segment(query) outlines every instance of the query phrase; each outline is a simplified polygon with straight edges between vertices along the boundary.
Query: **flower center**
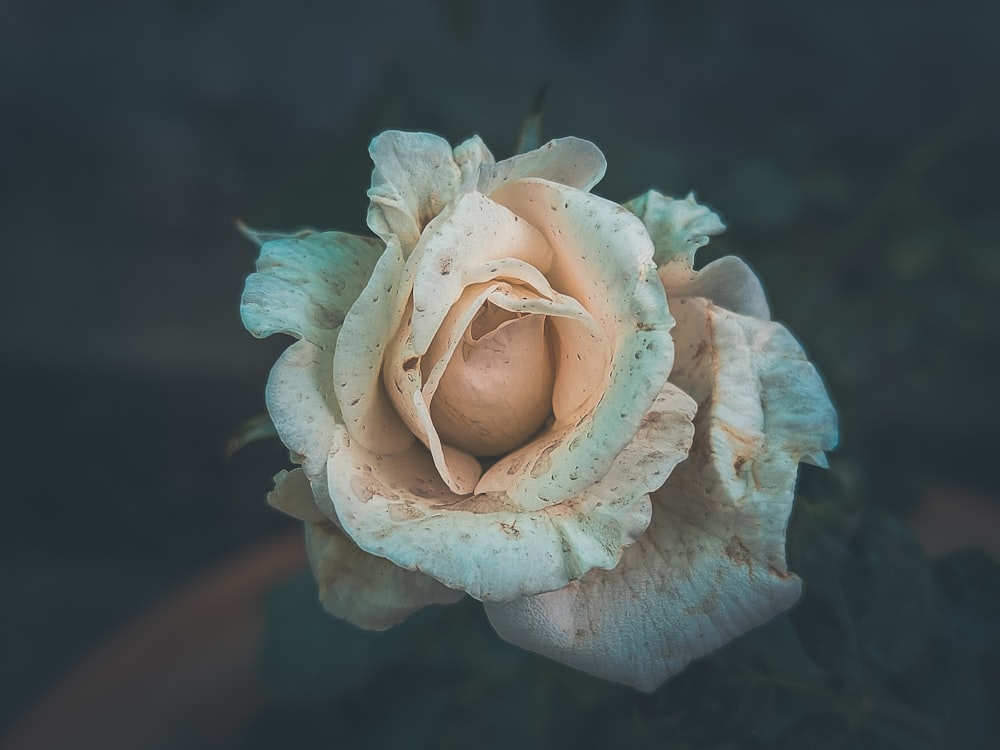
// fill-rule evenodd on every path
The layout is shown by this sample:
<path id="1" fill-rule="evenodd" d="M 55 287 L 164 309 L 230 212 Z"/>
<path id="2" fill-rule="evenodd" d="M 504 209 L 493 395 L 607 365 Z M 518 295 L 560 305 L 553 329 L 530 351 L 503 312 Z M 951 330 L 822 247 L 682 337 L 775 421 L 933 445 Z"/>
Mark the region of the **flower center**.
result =
<path id="1" fill-rule="evenodd" d="M 430 407 L 431 418 L 443 442 L 477 456 L 494 456 L 506 453 L 525 443 L 551 416 L 555 371 L 546 315 L 512 313 L 487 301 L 466 329 L 462 341 L 445 370 Z"/>

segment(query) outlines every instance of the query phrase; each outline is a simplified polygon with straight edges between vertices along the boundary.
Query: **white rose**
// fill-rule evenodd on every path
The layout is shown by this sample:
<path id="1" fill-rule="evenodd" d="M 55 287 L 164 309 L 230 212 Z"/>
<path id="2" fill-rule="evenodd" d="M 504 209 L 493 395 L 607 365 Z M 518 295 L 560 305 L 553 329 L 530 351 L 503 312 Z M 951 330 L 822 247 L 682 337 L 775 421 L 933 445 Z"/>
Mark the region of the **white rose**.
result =
<path id="1" fill-rule="evenodd" d="M 243 323 L 257 337 L 283 331 L 299 338 L 277 361 L 267 385 L 267 410 L 299 468 L 279 474 L 269 502 L 306 523 L 307 546 L 326 609 L 364 628 L 385 629 L 427 604 L 455 602 L 466 593 L 483 602 L 493 625 L 504 639 L 594 674 L 649 691 L 690 661 L 791 606 L 801 585 L 785 567 L 784 538 L 799 459 L 818 463 L 836 441 L 835 414 L 814 369 L 786 329 L 771 321 L 760 284 L 743 261 L 728 256 L 694 272 L 693 252 L 724 227 L 715 215 L 689 198 L 677 201 L 652 192 L 623 207 L 588 193 L 606 171 L 603 154 L 590 142 L 568 137 L 498 163 L 477 137 L 454 148 L 434 135 L 391 131 L 374 138 L 368 225 L 380 239 L 330 232 L 286 236 L 250 233 L 263 247 L 242 299 Z"/>

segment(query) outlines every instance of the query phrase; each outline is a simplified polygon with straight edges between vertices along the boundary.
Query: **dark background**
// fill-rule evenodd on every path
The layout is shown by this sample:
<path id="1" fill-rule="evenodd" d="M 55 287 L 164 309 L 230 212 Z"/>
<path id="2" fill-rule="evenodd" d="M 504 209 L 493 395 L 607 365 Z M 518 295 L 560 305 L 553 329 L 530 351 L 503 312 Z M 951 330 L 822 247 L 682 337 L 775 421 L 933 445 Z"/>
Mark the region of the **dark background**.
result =
<path id="1" fill-rule="evenodd" d="M 761 273 L 777 319 L 790 324 L 823 373 L 842 416 L 842 448 L 834 457 L 833 477 L 847 493 L 906 516 L 942 486 L 989 500 L 995 493 L 1000 265 L 998 202 L 1000 12 L 977 0 L 917 3 L 889 0 L 739 2 L 403 0 L 348 4 L 315 0 L 5 0 L 0 3 L 0 215 L 4 262 L 0 343 L 6 488 L 0 525 L 0 730 L 42 697 L 47 686 L 119 625 L 204 569 L 293 524 L 264 506 L 270 476 L 285 463 L 279 445 L 254 445 L 227 461 L 223 447 L 240 422 L 261 412 L 267 371 L 286 341 L 256 341 L 241 329 L 237 302 L 256 250 L 233 229 L 237 218 L 264 228 L 322 227 L 364 232 L 369 138 L 386 127 L 436 131 L 454 142 L 479 132 L 500 159 L 511 154 L 520 125 L 540 84 L 548 84 L 543 135 L 578 135 L 595 141 L 609 158 L 608 175 L 595 192 L 623 201 L 654 185 L 676 195 L 694 189 L 731 227 L 705 254 L 740 253 Z"/>

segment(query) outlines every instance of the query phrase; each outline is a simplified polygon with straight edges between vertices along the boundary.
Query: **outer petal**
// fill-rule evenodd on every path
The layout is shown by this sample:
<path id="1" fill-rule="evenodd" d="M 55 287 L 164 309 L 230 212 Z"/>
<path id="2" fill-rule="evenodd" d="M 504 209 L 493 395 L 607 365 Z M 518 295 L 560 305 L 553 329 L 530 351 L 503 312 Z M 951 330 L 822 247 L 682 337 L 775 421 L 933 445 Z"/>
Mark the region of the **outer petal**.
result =
<path id="1" fill-rule="evenodd" d="M 368 226 L 387 243 L 391 236 L 396 236 L 404 253 L 409 253 L 419 240 L 424 227 L 456 196 L 462 183 L 462 170 L 456 163 L 451 146 L 441 137 L 425 133 L 386 131 L 375 137 L 368 148 L 374 164 L 372 182 L 368 194 L 371 202 L 368 213 Z M 463 160 L 475 159 L 475 150 L 467 148 L 463 153 Z"/>
<path id="2" fill-rule="evenodd" d="M 578 189 L 588 191 L 602 179 L 606 171 L 606 161 L 602 152 L 591 142 L 575 137 L 566 137 L 551 141 L 532 151 L 517 155 L 493 165 L 484 165 L 480 172 L 478 190 L 487 195 L 509 183 L 526 178 L 540 178 Z"/>
<path id="3" fill-rule="evenodd" d="M 717 305 L 732 311 L 766 320 L 770 320 L 770 311 L 762 285 L 747 264 L 738 258 L 730 256 L 711 262 L 698 272 L 693 269 L 696 250 L 708 243 L 711 236 L 721 233 L 726 228 L 717 215 L 705 206 L 699 205 L 690 193 L 685 199 L 673 199 L 652 190 L 624 205 L 640 217 L 652 237 L 656 249 L 655 258 L 668 298 L 672 300 L 682 296 L 705 297 Z"/>
<path id="4" fill-rule="evenodd" d="M 401 622 L 419 609 L 432 604 L 450 604 L 458 601 L 464 596 L 463 592 L 449 589 L 428 576 L 400 568 L 387 560 L 363 552 L 330 521 L 319 523 L 306 523 L 306 541 L 307 551 L 319 588 L 319 597 L 325 609 L 333 615 L 366 629 L 383 630 Z"/>
<path id="5" fill-rule="evenodd" d="M 654 495 L 653 519 L 647 532 L 612 571 L 594 571 L 562 590 L 486 608 L 492 624 L 504 639 L 598 676 L 650 691 L 696 657 L 707 653 L 790 606 L 799 595 L 800 581 L 786 570 L 784 555 L 785 526 L 791 509 L 797 460 L 833 447 L 836 441 L 835 415 L 818 376 L 792 337 L 781 326 L 730 313 L 699 299 L 688 299 L 675 306 L 677 350 L 676 381 L 700 401 L 691 455 Z"/>
<path id="6" fill-rule="evenodd" d="M 401 567 L 426 573 L 453 588 L 460 588 L 479 600 L 504 601 L 562 587 L 595 567 L 614 568 L 624 549 L 647 527 L 649 516 L 648 492 L 659 485 L 675 463 L 685 456 L 691 435 L 690 421 L 695 404 L 669 383 L 656 401 L 633 440 L 614 461 L 602 479 L 572 500 L 530 512 L 507 503 L 501 493 L 485 493 L 466 498 L 451 494 L 437 474 L 428 455 L 418 448 L 389 458 L 370 453 L 340 432 L 330 457 L 328 479 L 341 526 L 364 550 L 389 559 Z"/>
<path id="7" fill-rule="evenodd" d="M 454 152 L 454 159 L 460 170 L 462 178 L 461 194 L 474 190 L 478 184 L 481 166 L 489 167 L 495 163 L 495 158 L 478 135 L 470 138 L 455 147 Z"/>
<path id="8" fill-rule="evenodd" d="M 709 299 L 715 304 L 730 311 L 764 320 L 770 320 L 770 310 L 763 287 L 756 275 L 742 259 L 734 256 L 725 256 L 714 261 L 687 277 L 669 273 L 669 267 L 665 267 L 659 271 L 669 299 L 673 300 L 682 297 L 700 297 Z"/>
<path id="9" fill-rule="evenodd" d="M 282 470 L 274 478 L 275 488 L 267 495 L 267 500 L 270 505 L 286 514 L 303 521 L 318 523 L 331 521 L 321 509 L 315 498 L 307 476 L 301 468 L 297 468 L 290 471 Z"/>
<path id="10" fill-rule="evenodd" d="M 321 348 L 306 340 L 301 340 L 286 349 L 272 368 L 265 392 L 265 398 L 269 415 L 282 442 L 292 452 L 294 461 L 301 463 L 308 476 L 313 477 L 323 473 L 334 431 L 342 420 L 333 392 L 333 382 L 331 377 L 333 354 L 332 348 Z"/>
<path id="11" fill-rule="evenodd" d="M 241 314 L 244 325 L 254 336 L 263 337 L 280 332 L 303 338 L 319 346 L 332 346 L 331 334 L 340 326 L 348 310 L 364 288 L 383 249 L 382 243 L 374 239 L 336 232 L 317 233 L 308 231 L 293 235 L 264 234 L 248 230 L 248 237 L 263 242 L 256 272 L 247 279 L 241 303 Z"/>
<path id="12" fill-rule="evenodd" d="M 707 244 L 711 236 L 719 234 L 726 229 L 719 216 L 706 207 L 698 204 L 691 193 L 683 199 L 674 199 L 651 189 L 645 194 L 623 205 L 640 218 L 652 237 L 655 248 L 655 262 L 660 267 L 674 263 L 679 269 L 692 270 L 695 251 Z"/>
<path id="13" fill-rule="evenodd" d="M 275 478 L 276 488 L 268 495 L 268 501 L 275 507 L 306 522 L 305 527 L 307 552 L 318 583 L 320 600 L 329 612 L 363 628 L 381 630 L 395 625 L 417 610 L 427 605 L 453 603 L 463 596 L 462 592 L 449 589 L 429 577 L 399 568 L 386 560 L 363 553 L 318 507 L 314 499 L 314 490 L 303 472 L 298 469 L 289 472 L 282 472 Z M 325 491 L 325 480 L 319 483 Z"/>

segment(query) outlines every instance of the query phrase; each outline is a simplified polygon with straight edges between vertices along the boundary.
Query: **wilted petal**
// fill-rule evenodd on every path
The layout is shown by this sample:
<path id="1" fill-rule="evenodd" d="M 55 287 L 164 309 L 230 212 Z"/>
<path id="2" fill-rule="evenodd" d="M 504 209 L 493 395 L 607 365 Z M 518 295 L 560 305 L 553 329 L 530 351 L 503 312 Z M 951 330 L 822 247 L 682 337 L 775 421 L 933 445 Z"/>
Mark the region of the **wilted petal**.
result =
<path id="1" fill-rule="evenodd" d="M 566 137 L 550 141 L 537 149 L 517 155 L 490 166 L 484 166 L 481 170 L 478 187 L 479 192 L 489 195 L 495 190 L 515 181 L 526 178 L 539 178 L 582 190 L 587 192 L 603 178 L 607 165 L 603 153 L 591 142 L 575 137 Z"/>
<path id="2" fill-rule="evenodd" d="M 371 202 L 368 213 L 368 226 L 387 243 L 395 235 L 405 255 L 409 253 L 417 243 L 424 228 L 456 195 L 462 182 L 462 172 L 455 160 L 451 146 L 445 139 L 426 133 L 387 131 L 375 137 L 368 148 L 374 164 L 372 182 L 368 194 Z M 463 154 L 463 161 L 476 158 L 474 153 Z"/>
<path id="3" fill-rule="evenodd" d="M 290 236 L 245 230 L 248 236 L 257 241 L 263 241 L 255 273 L 248 277 L 241 301 L 241 314 L 244 325 L 255 336 L 262 337 L 281 332 L 304 338 L 319 346 L 332 346 L 332 336 L 365 286 L 383 249 L 382 243 L 377 240 L 338 232 L 304 232 Z"/>
<path id="4" fill-rule="evenodd" d="M 820 379 L 793 338 L 779 325 L 729 313 L 700 299 L 688 299 L 675 306 L 677 355 L 674 380 L 700 402 L 691 454 L 653 496 L 653 517 L 648 532 L 626 551 L 617 569 L 593 572 L 562 590 L 486 608 L 492 623 L 504 639 L 600 677 L 650 691 L 693 659 L 709 652 L 790 606 L 800 594 L 800 581 L 786 570 L 784 552 L 785 530 L 792 503 L 797 461 L 835 446 L 836 419 Z"/>

